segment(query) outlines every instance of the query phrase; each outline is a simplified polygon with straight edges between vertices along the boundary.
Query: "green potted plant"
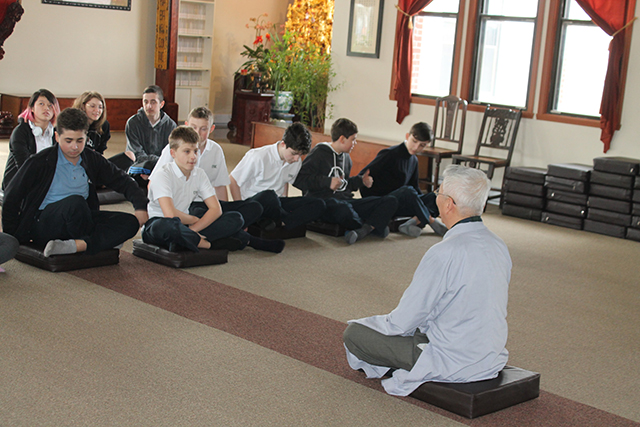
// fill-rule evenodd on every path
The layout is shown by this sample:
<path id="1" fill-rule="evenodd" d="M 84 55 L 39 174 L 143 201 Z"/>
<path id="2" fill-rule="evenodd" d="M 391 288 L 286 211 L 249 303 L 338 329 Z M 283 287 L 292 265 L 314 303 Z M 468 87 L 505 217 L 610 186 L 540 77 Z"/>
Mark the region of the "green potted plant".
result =
<path id="1" fill-rule="evenodd" d="M 286 91 L 291 92 L 293 108 L 303 123 L 315 130 L 323 130 L 325 118 L 330 116 L 332 106 L 327 104 L 328 93 L 338 88 L 330 83 L 335 74 L 332 67 L 331 56 L 312 43 L 303 43 L 297 42 L 293 34 L 287 31 L 280 35 L 272 36 L 273 44 L 266 54 L 269 79 L 269 85 L 274 91 L 277 98 L 282 97 L 282 93 Z"/>

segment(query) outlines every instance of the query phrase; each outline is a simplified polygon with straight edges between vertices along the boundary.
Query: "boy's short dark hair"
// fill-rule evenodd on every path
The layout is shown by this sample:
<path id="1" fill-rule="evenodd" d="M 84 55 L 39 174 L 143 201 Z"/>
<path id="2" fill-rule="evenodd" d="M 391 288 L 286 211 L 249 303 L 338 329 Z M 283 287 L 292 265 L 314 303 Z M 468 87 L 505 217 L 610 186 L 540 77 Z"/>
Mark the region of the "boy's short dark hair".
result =
<path id="1" fill-rule="evenodd" d="M 342 136 L 348 138 L 353 135 L 358 133 L 358 129 L 356 124 L 350 120 L 345 118 L 340 118 L 334 122 L 331 128 L 331 137 L 334 142 L 338 140 Z"/>
<path id="2" fill-rule="evenodd" d="M 87 115 L 82 110 L 75 108 L 65 108 L 59 115 L 56 124 L 56 131 L 61 135 L 65 130 L 76 131 L 83 131 L 86 133 L 89 128 L 89 123 Z"/>
<path id="3" fill-rule="evenodd" d="M 168 139 L 170 148 L 175 150 L 180 147 L 184 143 L 193 144 L 197 145 L 199 142 L 199 135 L 194 129 L 189 126 L 182 125 L 175 128 L 170 134 Z"/>
<path id="4" fill-rule="evenodd" d="M 302 155 L 306 154 L 310 151 L 312 143 L 312 138 L 310 133 L 302 123 L 296 122 L 289 126 L 285 131 L 283 138 L 286 147 L 289 148 Z"/>
<path id="5" fill-rule="evenodd" d="M 429 124 L 422 122 L 418 122 L 412 126 L 409 132 L 416 139 L 421 142 L 431 142 L 434 136 L 433 131 Z"/>
<path id="6" fill-rule="evenodd" d="M 205 119 L 210 123 L 214 122 L 213 121 L 213 114 L 208 108 L 204 107 L 197 107 L 193 109 L 192 109 L 190 113 L 189 114 L 189 118 L 201 119 Z"/>
<path id="7" fill-rule="evenodd" d="M 144 89 L 143 94 L 143 95 L 149 93 L 153 93 L 157 94 L 159 100 L 161 103 L 164 99 L 164 96 L 163 91 L 159 86 L 155 85 L 151 85 Z"/>

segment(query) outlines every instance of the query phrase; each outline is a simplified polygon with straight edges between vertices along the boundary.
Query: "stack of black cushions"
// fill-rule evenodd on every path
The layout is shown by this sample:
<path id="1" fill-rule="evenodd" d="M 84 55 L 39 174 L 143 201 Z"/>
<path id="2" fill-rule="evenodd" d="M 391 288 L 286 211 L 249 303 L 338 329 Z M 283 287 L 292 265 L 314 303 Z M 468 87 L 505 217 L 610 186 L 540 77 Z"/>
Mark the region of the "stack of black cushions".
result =
<path id="1" fill-rule="evenodd" d="M 546 180 L 546 207 L 542 215 L 541 221 L 546 223 L 576 229 L 582 229 L 584 219 L 587 213 L 587 195 L 592 167 L 585 165 L 569 163 L 565 164 L 549 164 Z"/>
<path id="2" fill-rule="evenodd" d="M 626 238 L 638 241 L 640 241 L 640 175 L 636 175 L 634 179 L 634 188 L 632 196 L 632 203 L 631 212 L 632 216 L 631 227 L 627 229 Z"/>
<path id="3" fill-rule="evenodd" d="M 584 225 L 584 230 L 616 237 L 625 238 L 628 227 L 632 225 L 632 205 L 633 189 L 640 164 L 640 160 L 620 157 L 600 157 L 594 159 L 594 170 L 591 175 L 588 205 L 589 207 L 587 218 Z"/>
<path id="4" fill-rule="evenodd" d="M 503 214 L 531 220 L 540 221 L 545 202 L 544 193 L 544 186 L 546 173 L 546 169 L 531 167 L 508 167 L 505 172 L 502 190 L 501 206 Z"/>

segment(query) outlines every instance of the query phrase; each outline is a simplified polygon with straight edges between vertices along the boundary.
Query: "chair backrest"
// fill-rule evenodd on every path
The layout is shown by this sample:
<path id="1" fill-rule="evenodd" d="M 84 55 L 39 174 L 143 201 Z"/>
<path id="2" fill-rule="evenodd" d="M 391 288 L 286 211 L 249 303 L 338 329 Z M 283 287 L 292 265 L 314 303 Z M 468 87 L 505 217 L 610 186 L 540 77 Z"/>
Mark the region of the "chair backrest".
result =
<path id="1" fill-rule="evenodd" d="M 481 155 L 481 148 L 505 150 L 508 152 L 506 158 L 507 162 L 510 163 L 522 113 L 521 110 L 517 110 L 505 108 L 487 107 L 485 111 L 475 152 L 476 157 Z"/>
<path id="2" fill-rule="evenodd" d="M 437 98 L 436 101 L 433 125 L 434 138 L 431 142 L 430 147 L 435 147 L 437 142 L 443 142 L 453 144 L 457 144 L 456 153 L 461 153 L 464 135 L 467 109 L 467 101 L 453 95 L 448 95 L 450 96 Z"/>

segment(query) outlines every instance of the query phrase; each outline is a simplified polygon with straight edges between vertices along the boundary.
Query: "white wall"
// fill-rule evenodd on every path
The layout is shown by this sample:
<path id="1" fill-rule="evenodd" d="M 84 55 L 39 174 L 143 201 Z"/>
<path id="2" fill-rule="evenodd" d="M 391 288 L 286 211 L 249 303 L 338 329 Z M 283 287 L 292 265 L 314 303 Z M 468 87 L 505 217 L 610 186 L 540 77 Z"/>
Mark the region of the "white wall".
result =
<path id="1" fill-rule="evenodd" d="M 251 18 L 255 18 L 262 13 L 267 13 L 269 21 L 282 24 L 286 21 L 286 14 L 289 0 L 216 0 L 214 16 L 214 32 L 213 43 L 211 91 L 210 105 L 214 114 L 217 123 L 226 123 L 230 117 L 232 108 L 233 82 L 234 73 L 246 59 L 240 55 L 245 44 L 251 46 L 255 36 L 255 30 L 245 28 Z M 227 116 L 226 120 L 220 119 Z"/>
<path id="2" fill-rule="evenodd" d="M 393 1 L 385 1 L 380 59 L 346 56 L 350 1 L 336 0 L 335 9 L 332 55 L 337 73 L 335 83 L 344 83 L 342 89 L 331 95 L 330 100 L 335 104 L 334 118 L 347 117 L 357 123 L 361 135 L 401 141 L 412 124 L 419 121 L 433 122 L 433 106 L 411 104 L 411 114 L 406 117 L 401 125 L 396 123 L 396 102 L 389 100 L 396 19 L 397 12 Z M 594 157 L 603 156 L 603 145 L 600 141 L 600 129 L 538 120 L 534 119 L 522 119 L 512 165 L 545 166 L 550 163 L 566 162 L 591 164 Z M 621 130 L 615 133 L 608 156 L 622 156 L 640 158 L 640 106 L 636 103 L 640 96 L 640 28 L 635 28 L 632 41 Z M 469 111 L 463 153 L 473 152 L 482 114 Z M 331 119 L 327 124 L 327 130 L 331 124 Z M 494 181 L 500 178 L 497 174 Z"/>
<path id="3" fill-rule="evenodd" d="M 111 10 L 44 4 L 39 0 L 22 0 L 25 11 L 22 18 L 17 24 L 13 33 L 4 44 L 5 58 L 0 61 L 0 92 L 19 95 L 29 95 L 41 87 L 47 88 L 60 97 L 74 97 L 86 90 L 95 90 L 108 97 L 140 96 L 142 89 L 155 81 L 154 59 L 156 2 L 147 0 L 133 0 L 131 11 Z"/>

